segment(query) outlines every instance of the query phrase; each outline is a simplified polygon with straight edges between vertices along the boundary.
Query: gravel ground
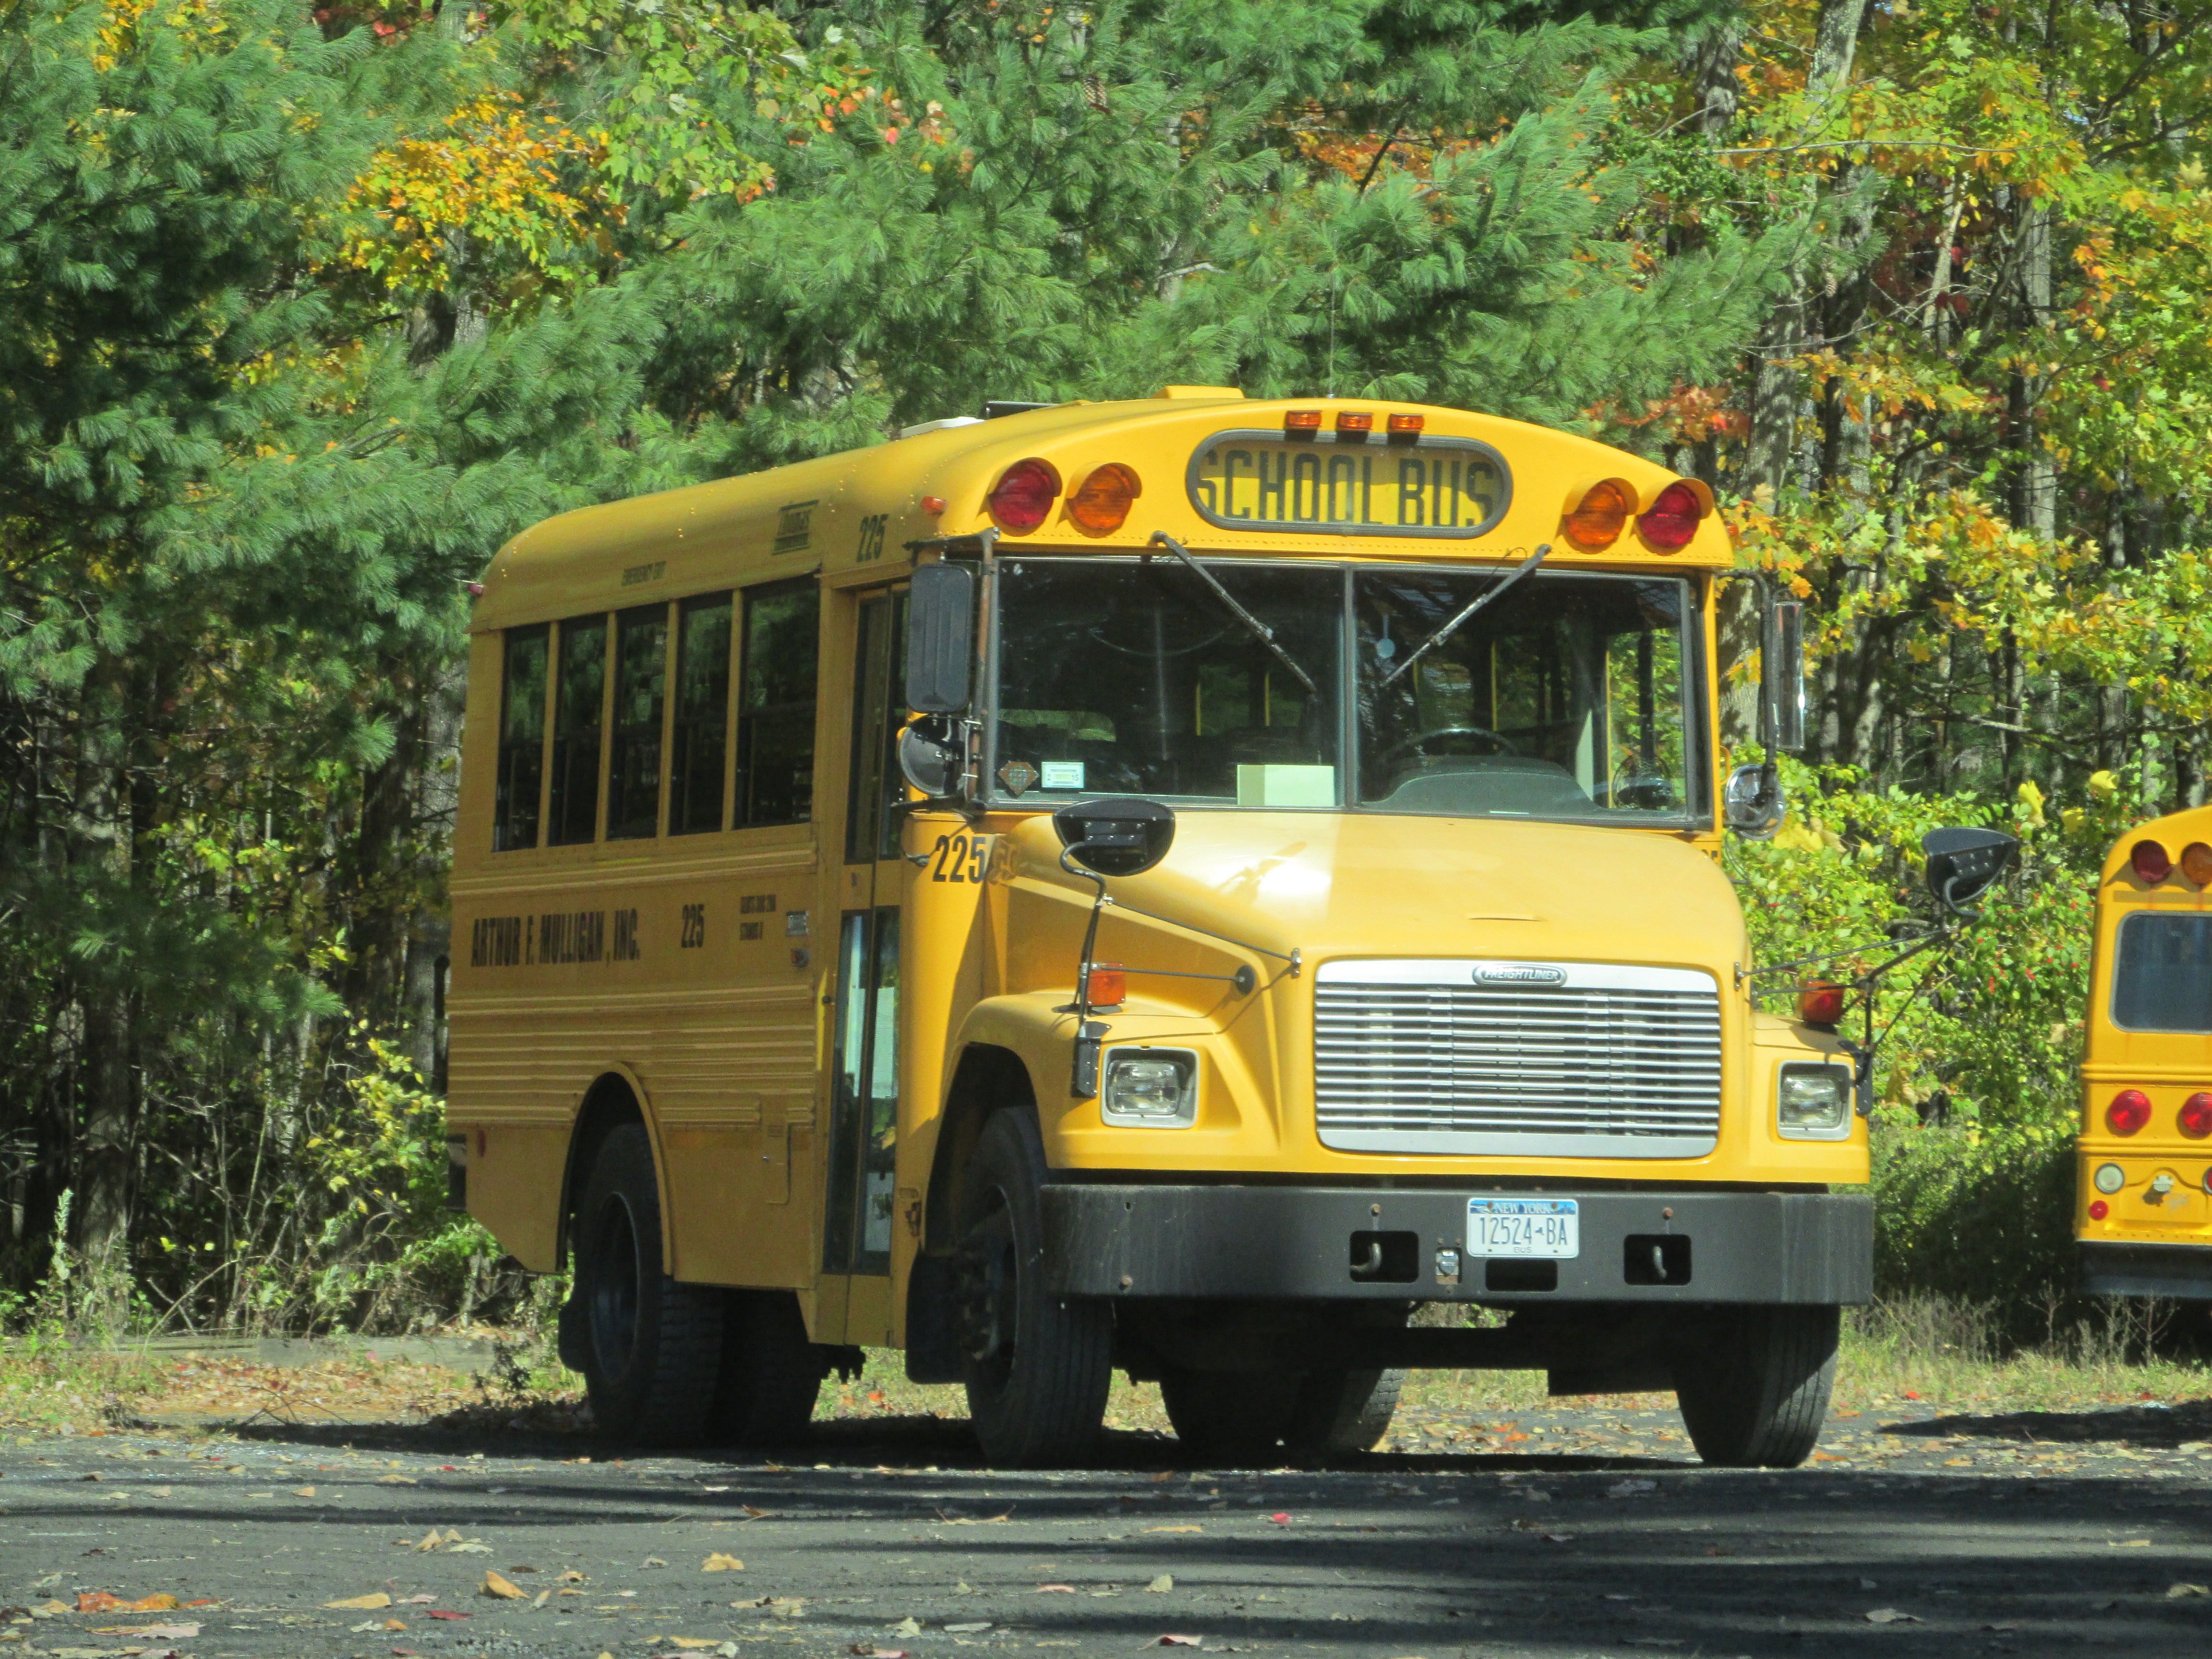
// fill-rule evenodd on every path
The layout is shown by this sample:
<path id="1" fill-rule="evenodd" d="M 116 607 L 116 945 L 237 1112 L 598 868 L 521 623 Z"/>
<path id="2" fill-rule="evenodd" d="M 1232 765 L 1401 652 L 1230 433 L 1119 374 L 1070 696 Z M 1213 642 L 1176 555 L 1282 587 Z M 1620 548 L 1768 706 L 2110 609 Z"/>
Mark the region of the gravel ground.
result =
<path id="1" fill-rule="evenodd" d="M 2212 1650 L 2212 1403 L 1960 1417 L 1913 1405 L 1836 1415 L 1817 1460 L 1792 1473 L 1711 1472 L 1696 1465 L 1670 1406 L 1601 1401 L 1504 1413 L 1417 1405 L 1382 1453 L 1323 1468 L 1195 1469 L 1157 1431 L 1109 1433 L 1095 1470 L 1047 1474 L 981 1471 L 958 1422 L 922 1415 L 834 1421 L 781 1459 L 618 1455 L 576 1437 L 330 1422 L 6 1437 L 0 1474 L 0 1654 L 230 1656 L 647 1654 L 952 1655 L 957 1648 L 1123 1656 L 1158 1647 L 1403 1659 L 1483 1656 L 2045 1653 L 2117 1644 L 2183 1655 Z"/>

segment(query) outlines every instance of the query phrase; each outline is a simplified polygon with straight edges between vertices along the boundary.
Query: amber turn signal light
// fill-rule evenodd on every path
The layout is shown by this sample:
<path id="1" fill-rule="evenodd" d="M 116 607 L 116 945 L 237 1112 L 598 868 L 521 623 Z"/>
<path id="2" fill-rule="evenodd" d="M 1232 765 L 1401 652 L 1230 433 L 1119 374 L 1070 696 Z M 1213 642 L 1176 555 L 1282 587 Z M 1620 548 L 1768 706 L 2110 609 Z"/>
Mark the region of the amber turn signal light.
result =
<path id="1" fill-rule="evenodd" d="M 1310 433 L 1318 431 L 1322 424 L 1322 411 L 1318 410 L 1291 410 L 1285 414 L 1285 431 L 1294 433 Z"/>
<path id="2" fill-rule="evenodd" d="M 2185 877 L 2192 884 L 2201 888 L 2212 884 L 2212 848 L 2202 842 L 2192 842 L 2184 848 L 2179 861 Z"/>
<path id="3" fill-rule="evenodd" d="M 1634 508 L 1634 497 L 1626 484 L 1619 480 L 1603 479 L 1590 487 L 1565 516 L 1565 535 L 1578 547 L 1594 550 L 1605 549 L 1620 538 Z"/>
<path id="4" fill-rule="evenodd" d="M 1797 1014 L 1801 1022 L 1817 1026 L 1833 1026 L 1840 1021 L 1845 1007 L 1846 987 L 1831 981 L 1813 981 L 1800 988 L 1797 1001 Z"/>
<path id="5" fill-rule="evenodd" d="M 1335 417 L 1335 428 L 1338 432 L 1364 434 L 1370 433 L 1373 428 L 1373 415 L 1367 411 L 1340 411 Z"/>
<path id="6" fill-rule="evenodd" d="M 1424 430 L 1425 416 L 1416 414 L 1391 414 L 1387 418 L 1387 431 L 1393 435 L 1417 435 Z"/>
<path id="7" fill-rule="evenodd" d="M 1121 528 L 1134 501 L 1141 493 L 1141 483 L 1133 470 L 1121 464 L 1108 464 L 1093 470 L 1067 499 L 1066 515 L 1085 533 L 1095 536 L 1108 535 Z"/>
<path id="8" fill-rule="evenodd" d="M 1125 971 L 1120 963 L 1093 963 L 1090 969 L 1087 1000 L 1093 1007 L 1113 1007 L 1126 1000 L 1126 982 Z"/>

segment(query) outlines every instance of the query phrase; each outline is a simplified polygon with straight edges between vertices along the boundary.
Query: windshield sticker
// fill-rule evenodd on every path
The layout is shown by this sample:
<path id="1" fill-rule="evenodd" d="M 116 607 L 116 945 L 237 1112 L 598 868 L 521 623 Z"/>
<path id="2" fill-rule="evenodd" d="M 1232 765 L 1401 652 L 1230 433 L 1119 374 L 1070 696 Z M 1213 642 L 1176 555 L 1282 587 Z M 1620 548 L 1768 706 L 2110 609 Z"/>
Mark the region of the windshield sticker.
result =
<path id="1" fill-rule="evenodd" d="M 1085 787 L 1085 763 L 1079 761 L 1044 761 L 1042 765 L 1042 787 L 1046 790 L 1083 790 Z"/>
<path id="2" fill-rule="evenodd" d="M 1011 760 L 999 769 L 998 776 L 1010 793 L 1018 797 L 1036 784 L 1039 775 L 1036 769 L 1025 761 Z"/>
<path id="3" fill-rule="evenodd" d="M 1503 517 L 1510 498 L 1510 472 L 1498 452 L 1475 441 L 1440 438 L 1383 444 L 1346 441 L 1351 435 L 1324 433 L 1296 441 L 1268 429 L 1218 434 L 1193 454 L 1187 487 L 1193 506 L 1208 522 L 1224 528 L 1288 530 L 1310 533 L 1464 538 L 1486 532 Z"/>

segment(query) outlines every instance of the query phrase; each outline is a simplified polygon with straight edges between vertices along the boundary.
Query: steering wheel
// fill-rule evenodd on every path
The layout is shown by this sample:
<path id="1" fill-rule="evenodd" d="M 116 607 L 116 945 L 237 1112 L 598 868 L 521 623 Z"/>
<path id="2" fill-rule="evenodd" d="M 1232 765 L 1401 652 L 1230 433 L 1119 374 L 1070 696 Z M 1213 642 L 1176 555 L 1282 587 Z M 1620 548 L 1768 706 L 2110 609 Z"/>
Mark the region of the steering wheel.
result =
<path id="1" fill-rule="evenodd" d="M 1523 753 L 1510 740 L 1492 729 L 1469 725 L 1440 727 L 1417 733 L 1393 745 L 1377 757 L 1382 763 L 1388 763 L 1404 757 L 1425 754 L 1425 745 L 1431 741 L 1449 738 L 1473 737 L 1488 740 L 1500 754 L 1516 757 Z"/>
<path id="2" fill-rule="evenodd" d="M 1662 771 L 1646 766 L 1640 759 L 1632 758 L 1617 769 L 1609 781 L 1608 804 L 1617 808 L 1626 805 L 1634 810 L 1666 811 L 1678 805 L 1673 780 Z"/>

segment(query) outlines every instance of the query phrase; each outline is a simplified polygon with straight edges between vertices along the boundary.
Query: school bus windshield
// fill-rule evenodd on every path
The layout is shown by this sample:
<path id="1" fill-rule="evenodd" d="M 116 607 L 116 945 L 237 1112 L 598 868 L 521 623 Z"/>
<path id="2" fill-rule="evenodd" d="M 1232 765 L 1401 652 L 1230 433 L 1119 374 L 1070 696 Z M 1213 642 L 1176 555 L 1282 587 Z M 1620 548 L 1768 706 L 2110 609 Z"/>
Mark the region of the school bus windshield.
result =
<path id="1" fill-rule="evenodd" d="M 1205 574 L 1160 559 L 1009 559 L 1000 571 L 1000 647 L 992 773 L 1005 797 L 1132 793 L 1194 805 L 1328 808 L 1348 805 L 1381 812 L 1554 818 L 1678 828 L 1700 810 L 1691 735 L 1698 728 L 1698 676 L 1691 671 L 1695 605 L 1685 580 L 1542 572 L 1504 589 L 1505 572 L 1206 561 Z"/>

